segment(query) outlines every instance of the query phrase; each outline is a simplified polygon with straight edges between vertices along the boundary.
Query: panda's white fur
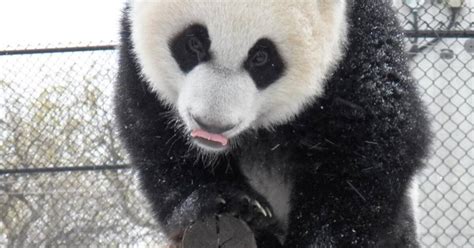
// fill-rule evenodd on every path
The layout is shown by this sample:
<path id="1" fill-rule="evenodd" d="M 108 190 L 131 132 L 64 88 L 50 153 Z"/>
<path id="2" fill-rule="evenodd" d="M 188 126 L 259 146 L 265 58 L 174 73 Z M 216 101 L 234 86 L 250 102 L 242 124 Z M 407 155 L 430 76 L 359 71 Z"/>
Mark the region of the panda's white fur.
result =
<path id="1" fill-rule="evenodd" d="M 346 35 L 345 2 L 341 0 L 295 1 L 278 0 L 240 1 L 208 1 L 184 0 L 175 1 L 163 0 L 134 0 L 131 5 L 132 36 L 136 55 L 144 77 L 152 88 L 164 101 L 177 109 L 189 130 L 197 128 L 190 115 L 201 116 L 214 122 L 238 126 L 223 134 L 231 138 L 250 127 L 267 127 L 287 121 L 300 112 L 303 107 L 322 94 L 323 82 L 341 56 Z M 211 50 L 215 56 L 213 63 L 201 64 L 187 75 L 183 74 L 170 53 L 169 39 L 193 23 L 202 23 L 207 27 L 211 41 Z M 250 77 L 241 67 L 250 48 L 262 37 L 271 39 L 278 45 L 278 49 L 288 67 L 284 76 L 265 90 L 259 91 Z M 308 8 L 313 10 L 309 16 Z"/>

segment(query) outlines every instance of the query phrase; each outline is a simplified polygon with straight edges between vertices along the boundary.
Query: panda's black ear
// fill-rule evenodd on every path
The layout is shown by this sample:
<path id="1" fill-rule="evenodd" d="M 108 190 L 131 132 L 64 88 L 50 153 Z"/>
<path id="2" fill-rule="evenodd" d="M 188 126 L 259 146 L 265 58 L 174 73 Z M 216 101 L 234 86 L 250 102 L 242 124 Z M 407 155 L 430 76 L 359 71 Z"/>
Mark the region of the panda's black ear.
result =
<path id="1" fill-rule="evenodd" d="M 186 73 L 190 72 L 191 70 L 199 64 L 205 62 L 210 61 L 211 57 L 209 50 L 211 45 L 211 41 L 208 32 L 207 28 L 203 25 L 199 24 L 193 24 L 185 29 L 180 33 L 172 39 L 170 40 L 169 45 L 170 50 L 173 57 L 176 61 L 183 72 Z"/>
<path id="2" fill-rule="evenodd" d="M 254 46 L 249 50 L 247 58 L 243 66 L 248 72 L 254 81 L 258 89 L 262 90 L 269 86 L 283 76 L 285 69 L 285 65 L 281 56 L 280 55 L 276 46 L 271 40 L 266 38 L 261 38 L 263 39 L 258 40 Z"/>

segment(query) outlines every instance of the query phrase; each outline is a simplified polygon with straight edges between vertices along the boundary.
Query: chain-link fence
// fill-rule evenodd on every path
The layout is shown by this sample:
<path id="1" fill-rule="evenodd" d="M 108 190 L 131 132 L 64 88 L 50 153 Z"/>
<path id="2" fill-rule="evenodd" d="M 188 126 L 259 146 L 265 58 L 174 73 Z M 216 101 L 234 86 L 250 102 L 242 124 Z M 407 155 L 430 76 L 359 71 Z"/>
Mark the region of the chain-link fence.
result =
<path id="1" fill-rule="evenodd" d="M 0 247 L 100 246 L 104 245 L 123 246 L 153 246 L 163 240 L 151 218 L 146 204 L 134 183 L 134 176 L 120 147 L 113 126 L 111 109 L 112 87 L 117 67 L 116 52 L 111 43 L 58 48 L 54 45 L 43 47 L 5 47 L 0 55 Z M 419 178 L 421 191 L 418 216 L 420 240 L 424 247 L 473 247 L 474 243 L 474 74 L 474 17 L 473 4 L 465 1 L 463 8 L 448 8 L 440 1 L 431 1 L 419 8 L 405 6 L 399 1 L 394 5 L 398 10 L 407 35 L 407 47 L 412 57 L 411 67 L 431 113 L 435 138 L 432 155 L 427 162 L 428 167 Z"/>

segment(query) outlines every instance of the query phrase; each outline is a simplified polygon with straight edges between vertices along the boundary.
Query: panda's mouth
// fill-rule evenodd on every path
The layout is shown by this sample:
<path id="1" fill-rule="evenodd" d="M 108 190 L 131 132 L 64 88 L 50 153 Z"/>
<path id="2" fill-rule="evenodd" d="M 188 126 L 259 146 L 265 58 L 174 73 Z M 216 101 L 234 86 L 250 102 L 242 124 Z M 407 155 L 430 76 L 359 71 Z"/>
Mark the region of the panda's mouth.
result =
<path id="1" fill-rule="evenodd" d="M 229 145 L 229 139 L 223 135 L 221 134 L 216 134 L 210 133 L 201 129 L 197 129 L 191 132 L 191 136 L 196 144 L 206 149 L 208 149 L 214 151 L 221 151 L 226 149 Z"/>

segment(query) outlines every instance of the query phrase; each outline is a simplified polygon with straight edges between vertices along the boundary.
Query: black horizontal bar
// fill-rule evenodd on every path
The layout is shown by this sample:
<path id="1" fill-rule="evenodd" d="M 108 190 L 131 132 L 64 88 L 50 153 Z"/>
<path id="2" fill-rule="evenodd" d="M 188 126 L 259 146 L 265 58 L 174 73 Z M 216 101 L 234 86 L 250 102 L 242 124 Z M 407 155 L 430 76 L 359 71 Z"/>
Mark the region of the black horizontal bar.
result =
<path id="1" fill-rule="evenodd" d="M 75 47 L 71 47 L 49 48 L 28 49 L 10 50 L 6 50 L 0 51 L 0 56 L 15 55 L 19 55 L 42 54 L 56 53 L 77 52 L 83 52 L 96 51 L 115 50 L 116 46 L 114 45 L 105 45 L 101 46 L 95 46 Z"/>
<path id="2" fill-rule="evenodd" d="M 26 174 L 50 173 L 65 172 L 73 172 L 96 171 L 119 170 L 125 170 L 133 168 L 129 165 L 100 165 L 96 166 L 88 166 L 66 167 L 56 167 L 34 168 L 30 168 L 8 169 L 0 169 L 0 175 Z"/>
<path id="3" fill-rule="evenodd" d="M 404 32 L 407 37 L 414 38 L 474 38 L 474 31 L 468 30 L 458 31 L 450 30 L 452 31 L 431 30 L 417 30 L 419 31 L 411 30 L 405 30 Z"/>
<path id="4" fill-rule="evenodd" d="M 103 45 L 101 46 L 95 46 L 73 47 L 51 48 L 28 49 L 10 50 L 6 50 L 0 51 L 0 56 L 13 55 L 20 55 L 41 54 L 54 53 L 77 52 L 102 51 L 107 50 L 114 50 L 118 47 L 115 45 Z M 437 30 L 404 30 L 405 37 L 414 38 L 474 38 L 474 31 L 470 30 L 458 30 L 460 31 L 453 30 L 449 31 Z"/>

